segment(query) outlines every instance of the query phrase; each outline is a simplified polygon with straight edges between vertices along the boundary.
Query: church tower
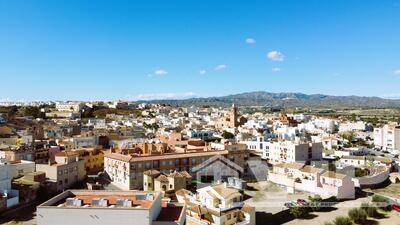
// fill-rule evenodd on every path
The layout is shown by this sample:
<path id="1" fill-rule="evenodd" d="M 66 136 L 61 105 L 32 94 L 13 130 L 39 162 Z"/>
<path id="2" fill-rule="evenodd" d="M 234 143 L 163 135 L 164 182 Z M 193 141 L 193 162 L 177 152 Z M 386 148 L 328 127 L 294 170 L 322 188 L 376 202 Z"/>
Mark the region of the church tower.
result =
<path id="1" fill-rule="evenodd" d="M 236 104 L 233 104 L 231 109 L 230 116 L 230 127 L 237 127 L 238 125 L 238 118 L 237 109 L 235 105 Z"/>

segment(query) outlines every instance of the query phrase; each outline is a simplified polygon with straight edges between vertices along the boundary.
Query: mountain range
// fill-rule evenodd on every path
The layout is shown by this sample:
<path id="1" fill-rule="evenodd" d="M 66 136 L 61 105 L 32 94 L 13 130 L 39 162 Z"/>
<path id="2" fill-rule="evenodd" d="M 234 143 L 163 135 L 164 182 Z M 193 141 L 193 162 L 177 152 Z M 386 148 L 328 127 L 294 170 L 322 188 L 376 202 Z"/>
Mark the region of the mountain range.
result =
<path id="1" fill-rule="evenodd" d="M 140 102 L 144 102 L 166 104 L 177 106 L 189 106 L 193 105 L 198 106 L 228 106 L 234 104 L 241 106 L 255 106 L 278 107 L 286 108 L 299 107 L 306 107 L 329 108 L 333 109 L 338 108 L 400 108 L 400 100 L 396 99 L 388 99 L 377 97 L 351 96 L 338 96 L 319 94 L 311 94 L 311 95 L 300 93 L 273 93 L 262 91 L 255 92 L 249 92 L 218 97 L 205 97 L 174 100 L 163 100 L 139 101 Z"/>

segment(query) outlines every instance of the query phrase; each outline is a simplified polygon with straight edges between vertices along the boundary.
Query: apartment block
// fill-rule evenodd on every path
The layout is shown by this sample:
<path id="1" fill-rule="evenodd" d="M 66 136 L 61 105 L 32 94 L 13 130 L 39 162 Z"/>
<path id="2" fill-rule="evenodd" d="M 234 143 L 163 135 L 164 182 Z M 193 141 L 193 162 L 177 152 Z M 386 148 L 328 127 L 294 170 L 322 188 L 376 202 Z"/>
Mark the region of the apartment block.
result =
<path id="1" fill-rule="evenodd" d="M 143 173 L 148 170 L 153 169 L 157 170 L 163 173 L 168 173 L 171 171 L 186 171 L 193 176 L 192 169 L 211 158 L 215 156 L 223 156 L 243 168 L 246 174 L 247 163 L 246 161 L 249 155 L 249 152 L 244 144 L 240 144 L 222 145 L 222 149 L 216 150 L 209 146 L 201 149 L 192 151 L 186 150 L 182 152 L 170 151 L 161 152 L 157 151 L 148 152 L 147 154 L 137 153 L 124 154 L 120 153 L 105 154 L 104 169 L 107 173 L 112 181 L 113 184 L 125 190 L 139 189 L 143 187 Z"/>
<path id="2" fill-rule="evenodd" d="M 322 156 L 322 150 L 323 148 L 322 143 L 305 143 L 290 141 L 278 141 L 276 142 L 269 142 L 266 149 L 261 157 L 264 159 L 269 159 L 273 163 L 279 163 L 304 162 L 314 160 L 321 160 Z"/>
<path id="3" fill-rule="evenodd" d="M 385 125 L 381 128 L 374 128 L 374 143 L 375 147 L 385 150 L 390 151 L 396 150 L 400 150 L 400 126 L 396 123 L 393 123 Z"/>
<path id="4" fill-rule="evenodd" d="M 66 189 L 70 187 L 77 182 L 81 181 L 85 178 L 86 174 L 85 165 L 85 161 L 79 159 L 79 155 L 75 152 L 69 151 L 65 151 L 55 154 L 55 162 L 50 162 L 47 164 L 36 164 L 36 171 L 45 172 L 46 174 L 47 182 L 51 190 L 58 192 Z"/>

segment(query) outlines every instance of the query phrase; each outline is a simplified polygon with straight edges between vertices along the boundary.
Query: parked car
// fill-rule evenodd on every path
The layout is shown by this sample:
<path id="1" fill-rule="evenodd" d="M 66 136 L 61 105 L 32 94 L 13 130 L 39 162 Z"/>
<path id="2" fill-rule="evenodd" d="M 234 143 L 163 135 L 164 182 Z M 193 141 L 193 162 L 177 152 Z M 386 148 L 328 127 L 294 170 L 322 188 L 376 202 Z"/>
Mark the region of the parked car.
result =
<path id="1" fill-rule="evenodd" d="M 302 205 L 303 206 L 308 205 L 308 202 L 306 200 L 302 199 L 297 199 L 297 203 L 298 205 Z"/>
<path id="2" fill-rule="evenodd" d="M 287 202 L 283 205 L 287 208 L 291 208 L 297 206 L 297 203 L 294 201 L 290 201 L 288 202 Z"/>
<path id="3" fill-rule="evenodd" d="M 400 212 L 400 205 L 394 204 L 392 205 L 392 209 L 398 212 Z"/>

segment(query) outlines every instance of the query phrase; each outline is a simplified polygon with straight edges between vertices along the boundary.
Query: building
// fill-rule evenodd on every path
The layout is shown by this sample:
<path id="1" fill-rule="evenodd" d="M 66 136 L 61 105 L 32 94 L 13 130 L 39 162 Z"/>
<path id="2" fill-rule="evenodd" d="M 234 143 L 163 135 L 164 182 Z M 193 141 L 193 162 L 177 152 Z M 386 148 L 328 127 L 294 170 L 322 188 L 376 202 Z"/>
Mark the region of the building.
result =
<path id="1" fill-rule="evenodd" d="M 68 190 L 45 202 L 37 207 L 37 225 L 75 225 L 79 224 L 96 225 L 108 225 L 112 224 L 125 225 L 182 225 L 186 223 L 185 206 L 175 206 L 167 204 L 163 204 L 161 193 L 157 192 L 121 191 L 106 191 Z"/>
<path id="2" fill-rule="evenodd" d="M 394 162 L 392 159 L 386 157 L 366 156 L 362 156 L 351 155 L 347 156 L 344 156 L 339 159 L 339 163 L 341 167 L 349 166 L 360 167 L 375 167 L 384 166 L 390 168 L 391 168 Z"/>
<path id="3" fill-rule="evenodd" d="M 292 193 L 297 190 L 317 194 L 324 198 L 328 198 L 333 196 L 339 199 L 349 199 L 355 197 L 355 185 L 350 176 L 329 171 L 307 165 L 300 163 L 282 163 L 274 165 L 272 170 L 269 171 L 268 176 L 269 181 L 286 187 L 288 192 Z"/>
<path id="4" fill-rule="evenodd" d="M 191 129 L 187 131 L 187 135 L 189 138 L 193 138 L 195 139 L 199 138 L 205 140 L 212 138 L 213 138 L 213 133 L 215 133 L 211 130 L 197 130 Z"/>
<path id="5" fill-rule="evenodd" d="M 88 174 L 96 174 L 104 169 L 104 154 L 103 150 L 96 148 L 83 148 L 81 149 L 74 149 L 71 151 L 78 153 L 79 157 L 79 159 L 84 160 L 85 164 L 85 169 Z"/>
<path id="6" fill-rule="evenodd" d="M 113 184 L 124 190 L 129 190 L 141 188 L 143 187 L 143 173 L 148 170 L 153 169 L 160 171 L 162 173 L 168 173 L 171 171 L 186 171 L 193 176 L 192 169 L 202 163 L 215 156 L 223 156 L 243 168 L 245 175 L 247 166 L 246 160 L 249 158 L 249 152 L 244 144 L 233 144 L 227 145 L 221 144 L 222 149 L 216 150 L 211 147 L 204 147 L 194 150 L 189 151 L 186 147 L 177 151 L 170 151 L 165 148 L 153 149 L 147 152 L 142 151 L 138 151 L 138 149 L 126 150 L 120 153 L 111 153 L 105 155 L 104 164 L 104 169 L 112 181 Z"/>
<path id="7" fill-rule="evenodd" d="M 394 123 L 385 125 L 381 128 L 374 128 L 374 143 L 375 147 L 385 150 L 390 151 L 395 151 L 393 150 L 399 151 L 400 149 L 400 127 L 397 123 Z"/>
<path id="8" fill-rule="evenodd" d="M 269 156 L 268 142 L 265 137 L 266 136 L 258 136 L 253 140 L 241 141 L 241 143 L 246 144 L 248 149 L 252 151 L 254 151 L 258 153 L 264 153 L 264 155 L 267 159 Z"/>
<path id="9" fill-rule="evenodd" d="M 10 174 L 12 178 L 17 178 L 23 176 L 28 173 L 35 172 L 35 162 L 23 160 L 19 160 L 17 161 L 13 161 L 9 162 L 10 168 Z"/>
<path id="10" fill-rule="evenodd" d="M 85 105 L 84 103 L 80 102 L 57 102 L 55 107 L 56 107 L 57 110 L 61 112 L 76 112 L 74 113 L 80 112 Z"/>
<path id="11" fill-rule="evenodd" d="M 181 172 L 174 171 L 174 172 L 168 174 L 164 174 L 156 170 L 149 170 L 144 172 L 143 179 L 143 190 L 145 191 L 170 192 L 174 192 L 181 189 L 186 189 L 187 185 L 191 183 L 192 176 L 185 171 Z"/>
<path id="12" fill-rule="evenodd" d="M 186 216 L 188 224 L 199 224 L 222 225 L 228 224 L 231 225 L 237 224 L 244 225 L 255 225 L 255 208 L 244 204 L 243 199 L 243 195 L 236 189 L 227 187 L 226 184 L 220 184 L 215 186 L 208 186 L 203 188 L 197 189 L 197 193 L 193 195 L 190 191 L 182 190 L 177 192 L 177 196 L 179 201 L 187 205 Z"/>
<path id="13" fill-rule="evenodd" d="M 264 151 L 262 157 L 264 159 L 269 159 L 273 163 L 278 163 L 283 162 L 287 163 L 294 162 L 302 162 L 320 160 L 322 159 L 322 143 L 306 143 L 287 141 L 279 141 L 275 142 L 269 142 L 266 149 Z"/>
<path id="14" fill-rule="evenodd" d="M 231 109 L 228 114 L 216 121 L 215 126 L 218 129 L 222 130 L 226 128 L 236 128 L 246 123 L 247 121 L 244 117 L 240 116 L 237 111 L 237 107 L 233 104 Z"/>
<path id="15" fill-rule="evenodd" d="M 10 170 L 10 165 L 7 161 L 3 160 L 0 160 L 0 213 L 8 208 L 9 208 L 19 204 L 19 193 L 17 190 L 13 190 L 11 187 L 11 183 L 12 177 Z"/>
<path id="16" fill-rule="evenodd" d="M 85 165 L 85 161 L 79 159 L 79 154 L 75 152 L 71 151 L 64 151 L 56 154 L 54 162 L 49 161 L 49 164 L 36 164 L 36 171 L 46 172 L 47 183 L 50 187 L 51 191 L 55 191 L 58 192 L 66 189 L 70 187 L 76 183 L 81 181 L 85 178 L 86 174 Z"/>

